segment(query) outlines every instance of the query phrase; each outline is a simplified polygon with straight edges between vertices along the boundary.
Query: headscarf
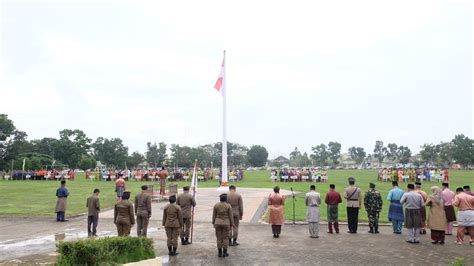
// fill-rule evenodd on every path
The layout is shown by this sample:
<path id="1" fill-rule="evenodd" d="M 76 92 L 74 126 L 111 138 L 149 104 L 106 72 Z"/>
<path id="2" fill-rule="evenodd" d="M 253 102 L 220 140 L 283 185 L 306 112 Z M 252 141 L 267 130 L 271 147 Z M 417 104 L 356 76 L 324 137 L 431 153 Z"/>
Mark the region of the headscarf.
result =
<path id="1" fill-rule="evenodd" d="M 432 196 L 435 200 L 437 202 L 441 204 L 443 204 L 442 191 L 439 187 L 435 186 L 431 186 Z"/>

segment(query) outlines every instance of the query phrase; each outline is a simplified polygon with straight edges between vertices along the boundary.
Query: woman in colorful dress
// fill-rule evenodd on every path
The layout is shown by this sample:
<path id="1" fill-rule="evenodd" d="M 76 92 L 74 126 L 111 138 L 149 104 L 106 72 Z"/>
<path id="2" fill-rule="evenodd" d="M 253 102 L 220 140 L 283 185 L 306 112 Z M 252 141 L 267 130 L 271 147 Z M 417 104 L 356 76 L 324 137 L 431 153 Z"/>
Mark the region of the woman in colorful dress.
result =
<path id="1" fill-rule="evenodd" d="M 285 197 L 279 193 L 281 189 L 277 186 L 273 189 L 275 193 L 271 193 L 268 200 L 269 212 L 269 223 L 271 224 L 273 236 L 274 238 L 278 238 L 281 232 L 281 227 L 284 223 L 284 205 Z"/>

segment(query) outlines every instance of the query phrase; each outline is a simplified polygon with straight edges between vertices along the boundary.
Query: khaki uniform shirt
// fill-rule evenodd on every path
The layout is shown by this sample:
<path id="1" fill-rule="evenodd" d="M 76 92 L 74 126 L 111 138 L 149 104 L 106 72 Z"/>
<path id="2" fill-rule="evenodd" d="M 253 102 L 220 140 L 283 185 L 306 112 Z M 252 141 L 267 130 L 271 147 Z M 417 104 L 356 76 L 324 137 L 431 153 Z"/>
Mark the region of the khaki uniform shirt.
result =
<path id="1" fill-rule="evenodd" d="M 361 192 L 360 188 L 359 188 L 355 186 L 350 186 L 346 188 L 344 193 L 345 197 L 347 200 L 347 207 L 358 208 L 360 208 L 361 204 L 361 198 L 360 196 Z M 355 194 L 354 192 L 355 190 Z"/>
<path id="2" fill-rule="evenodd" d="M 135 220 L 134 211 L 133 205 L 127 200 L 121 200 L 115 204 L 114 213 L 114 219 L 115 223 L 119 222 L 132 225 L 135 224 Z"/>
<path id="3" fill-rule="evenodd" d="M 236 217 L 242 218 L 243 214 L 243 205 L 242 196 L 236 192 L 230 191 L 227 196 L 227 203 L 229 203 L 231 205 L 233 213 L 233 216 Z"/>
<path id="4" fill-rule="evenodd" d="M 86 207 L 88 208 L 88 216 L 96 216 L 99 214 L 100 208 L 100 204 L 99 199 L 97 196 L 93 195 L 87 199 Z"/>
<path id="5" fill-rule="evenodd" d="M 177 200 L 177 206 L 178 204 L 181 208 L 183 216 L 183 218 L 189 219 L 192 215 L 191 211 L 191 207 L 195 207 L 196 205 L 195 199 L 194 198 L 191 193 L 187 192 L 183 192 L 183 193 L 178 195 Z"/>
<path id="6" fill-rule="evenodd" d="M 232 226 L 234 225 L 233 218 L 233 214 L 231 205 L 225 202 L 219 202 L 214 206 L 213 211 L 212 224 L 215 225 L 228 225 Z"/>
<path id="7" fill-rule="evenodd" d="M 166 205 L 163 212 L 163 218 L 162 225 L 166 227 L 173 228 L 178 228 L 182 226 L 183 224 L 183 219 L 181 207 L 174 203 L 169 203 L 171 204 Z"/>
<path id="8" fill-rule="evenodd" d="M 135 196 L 135 215 L 143 217 L 151 217 L 152 213 L 151 202 L 151 197 L 149 194 L 145 193 L 142 190 L 142 192 Z"/>

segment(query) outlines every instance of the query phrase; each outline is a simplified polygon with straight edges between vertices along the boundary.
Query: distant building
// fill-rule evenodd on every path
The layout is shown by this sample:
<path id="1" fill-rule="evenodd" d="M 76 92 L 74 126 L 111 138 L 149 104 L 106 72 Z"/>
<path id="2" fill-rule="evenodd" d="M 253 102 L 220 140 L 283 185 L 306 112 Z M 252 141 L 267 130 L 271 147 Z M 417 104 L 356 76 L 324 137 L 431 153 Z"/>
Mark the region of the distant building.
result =
<path id="1" fill-rule="evenodd" d="M 96 168 L 96 169 L 100 171 L 102 170 L 106 170 L 107 166 L 106 168 L 106 165 L 102 164 L 101 161 L 97 161 Z"/>
<path id="2" fill-rule="evenodd" d="M 287 158 L 283 156 L 280 156 L 276 158 L 272 161 L 274 161 L 278 163 L 285 164 L 289 164 L 290 160 Z"/>

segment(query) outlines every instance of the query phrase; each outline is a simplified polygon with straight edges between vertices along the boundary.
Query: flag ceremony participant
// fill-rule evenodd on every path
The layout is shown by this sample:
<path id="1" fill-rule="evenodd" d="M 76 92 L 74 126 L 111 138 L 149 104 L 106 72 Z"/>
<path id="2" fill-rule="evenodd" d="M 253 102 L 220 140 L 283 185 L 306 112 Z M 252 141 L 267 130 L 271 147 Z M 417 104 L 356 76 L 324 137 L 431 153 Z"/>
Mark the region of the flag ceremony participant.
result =
<path id="1" fill-rule="evenodd" d="M 316 188 L 315 185 L 311 185 L 310 188 L 310 192 L 306 193 L 305 198 L 305 204 L 307 207 L 307 220 L 309 229 L 310 237 L 313 238 L 319 238 L 319 230 L 320 212 L 320 208 L 321 202 L 320 193 L 316 192 Z"/>
<path id="2" fill-rule="evenodd" d="M 195 198 L 193 196 L 190 192 L 190 188 L 189 186 L 185 186 L 184 188 L 183 186 L 183 193 L 179 194 L 177 198 L 177 203 L 181 208 L 182 213 L 183 217 L 183 225 L 180 232 L 181 242 L 182 245 L 186 245 L 191 244 L 189 241 L 191 224 L 192 214 L 192 208 L 196 206 Z"/>
<path id="3" fill-rule="evenodd" d="M 458 208 L 458 219 L 457 240 L 457 244 L 461 245 L 464 240 L 464 235 L 467 229 L 470 236 L 470 240 L 469 242 L 471 246 L 474 245 L 474 197 L 464 192 L 463 187 L 456 188 L 456 195 L 452 204 Z"/>
<path id="4" fill-rule="evenodd" d="M 392 184 L 393 188 L 390 191 L 387 197 L 387 200 L 390 201 L 389 211 L 388 215 L 388 219 L 392 222 L 393 229 L 393 233 L 397 234 L 401 234 L 403 225 L 404 217 L 403 207 L 400 201 L 404 193 L 404 191 L 398 187 L 398 182 L 393 180 Z"/>
<path id="5" fill-rule="evenodd" d="M 215 229 L 218 252 L 218 257 L 225 257 L 229 256 L 228 251 L 227 253 L 228 247 L 228 238 L 230 229 L 233 225 L 234 222 L 233 219 L 232 207 L 227 202 L 227 194 L 220 194 L 220 202 L 215 204 L 213 210 L 212 223 Z"/>
<path id="6" fill-rule="evenodd" d="M 88 237 L 95 236 L 97 236 L 97 228 L 99 217 L 100 207 L 100 203 L 99 196 L 100 190 L 96 188 L 95 190 L 94 188 L 93 194 L 88 198 L 86 202 L 86 206 L 88 209 Z"/>
<path id="7" fill-rule="evenodd" d="M 426 207 L 424 206 L 421 207 L 422 222 L 422 226 L 420 230 L 420 234 L 426 234 L 426 229 L 425 231 L 426 223 L 426 218 L 427 220 L 426 213 Z M 426 202 L 428 196 L 427 193 L 420 189 L 422 185 L 421 182 L 416 182 L 415 185 L 415 191 L 421 195 L 423 199 L 424 202 Z"/>
<path id="8" fill-rule="evenodd" d="M 130 196 L 130 192 L 124 191 L 121 198 L 115 205 L 114 210 L 114 222 L 117 228 L 118 236 L 129 236 L 131 229 L 135 223 L 134 207 L 129 201 Z"/>
<path id="9" fill-rule="evenodd" d="M 181 207 L 176 204 L 176 197 L 177 196 L 173 195 L 169 197 L 169 203 L 164 207 L 163 214 L 162 224 L 165 228 L 166 233 L 167 237 L 167 244 L 169 253 L 167 254 L 170 256 L 174 256 L 178 255 L 177 251 L 179 232 L 180 234 L 180 229 L 183 225 L 183 219 Z"/>
<path id="10" fill-rule="evenodd" d="M 337 234 L 339 233 L 338 212 L 338 205 L 343 201 L 339 192 L 335 191 L 335 186 L 334 184 L 330 184 L 330 191 L 326 194 L 325 198 L 325 202 L 327 205 L 327 213 L 328 229 L 328 233 L 332 234 L 333 232 L 333 226 L 336 233 Z"/>
<path id="11" fill-rule="evenodd" d="M 66 187 L 66 182 L 67 181 L 63 180 L 61 181 L 61 185 L 56 191 L 56 195 L 57 199 L 55 211 L 57 214 L 56 222 L 65 222 L 69 220 L 65 219 L 65 214 L 67 203 L 67 197 L 69 196 L 69 192 L 67 188 Z"/>
<path id="12" fill-rule="evenodd" d="M 147 229 L 152 213 L 152 209 L 151 204 L 152 200 L 150 195 L 146 192 L 148 188 L 147 184 L 141 187 L 142 191 L 135 197 L 135 211 L 137 226 L 137 236 L 141 236 L 146 237 L 147 235 Z"/>
<path id="13" fill-rule="evenodd" d="M 285 197 L 279 193 L 281 189 L 277 186 L 273 188 L 274 192 L 270 194 L 268 201 L 269 211 L 269 223 L 271 224 L 273 236 L 274 238 L 278 238 L 281 232 L 281 228 L 284 223 L 284 207 Z"/>
<path id="14" fill-rule="evenodd" d="M 349 177 L 348 180 L 349 186 L 345 190 L 345 196 L 344 196 L 347 201 L 347 213 L 348 225 L 349 229 L 348 233 L 357 234 L 358 223 L 359 209 L 361 205 L 361 190 L 355 184 L 355 180 L 353 177 Z"/>
<path id="15" fill-rule="evenodd" d="M 443 245 L 445 242 L 445 232 L 447 225 L 447 221 L 443 203 L 442 192 L 440 188 L 434 185 L 431 189 L 432 193 L 427 199 L 426 204 L 429 208 L 428 224 L 428 228 L 430 228 L 431 234 L 432 244 L 439 244 Z"/>
<path id="16" fill-rule="evenodd" d="M 377 234 L 379 233 L 378 228 L 379 215 L 382 209 L 383 203 L 382 197 L 381 196 L 379 192 L 375 190 L 375 186 L 374 182 L 369 184 L 370 189 L 371 190 L 367 191 L 364 197 L 364 204 L 366 211 L 368 215 L 369 222 L 369 226 L 370 230 L 367 232 Z"/>
<path id="17" fill-rule="evenodd" d="M 454 192 L 449 189 L 449 183 L 443 182 L 442 185 L 442 193 L 445 211 L 448 224 L 447 225 L 446 231 L 446 235 L 452 235 L 452 233 L 454 221 L 456 221 L 456 217 L 454 208 L 452 203 L 454 199 L 455 195 Z"/>
<path id="18" fill-rule="evenodd" d="M 233 215 L 233 225 L 230 229 L 229 236 L 229 245 L 232 246 L 236 246 L 240 244 L 237 241 L 239 230 L 239 221 L 242 220 L 243 214 L 243 203 L 242 196 L 238 193 L 236 192 L 236 188 L 234 185 L 230 185 L 232 186 L 229 186 L 229 192 L 227 196 L 227 203 L 231 204 Z"/>
<path id="19" fill-rule="evenodd" d="M 403 194 L 402 199 L 401 197 L 400 203 L 404 204 L 405 208 L 405 226 L 408 230 L 408 238 L 407 242 L 413 244 L 418 244 L 420 239 L 420 229 L 422 224 L 421 209 L 424 205 L 424 202 L 421 195 L 413 190 L 416 188 L 413 184 L 408 184 L 407 189 L 408 187 L 408 192 Z"/>

